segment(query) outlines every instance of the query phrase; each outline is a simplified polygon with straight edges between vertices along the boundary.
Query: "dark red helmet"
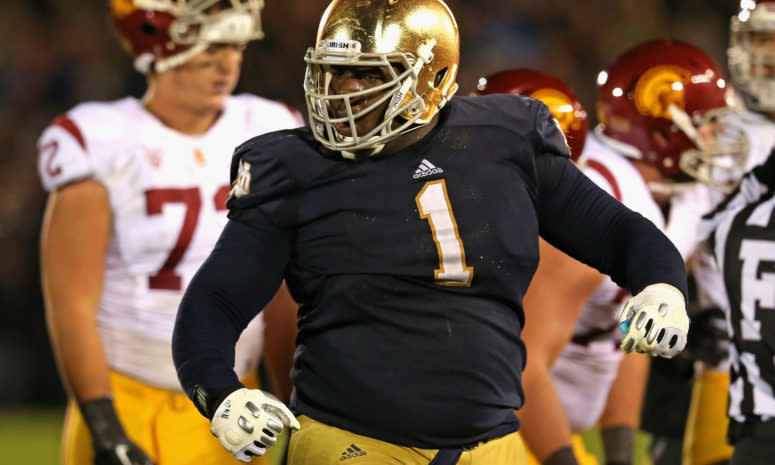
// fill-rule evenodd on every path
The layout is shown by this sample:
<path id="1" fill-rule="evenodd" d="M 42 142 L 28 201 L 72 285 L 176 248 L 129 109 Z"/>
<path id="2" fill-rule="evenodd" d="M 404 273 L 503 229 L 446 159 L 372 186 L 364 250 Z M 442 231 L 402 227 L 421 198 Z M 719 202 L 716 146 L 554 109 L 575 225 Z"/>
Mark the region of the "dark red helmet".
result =
<path id="1" fill-rule="evenodd" d="M 680 41 L 655 40 L 641 44 L 623 53 L 605 70 L 599 74 L 598 118 L 600 123 L 596 131 L 602 140 L 628 157 L 642 160 L 658 168 L 664 176 L 677 180 L 687 175 L 710 183 L 711 169 L 719 166 L 719 156 L 744 158 L 747 152 L 744 139 L 725 137 L 716 139 L 731 142 L 724 146 L 717 141 L 704 143 L 699 133 L 700 125 L 722 114 L 728 109 L 726 100 L 727 84 L 718 65 L 700 49 Z M 726 158 L 721 165 L 730 163 Z"/>
<path id="2" fill-rule="evenodd" d="M 111 0 L 111 16 L 124 48 L 133 56 L 135 68 L 145 74 L 152 70 L 160 72 L 178 66 L 204 50 L 212 43 L 243 43 L 263 37 L 260 18 L 263 0 Z"/>
<path id="3" fill-rule="evenodd" d="M 588 129 L 588 115 L 582 104 L 573 92 L 560 80 L 548 74 L 529 69 L 508 69 L 485 77 L 479 78 L 474 95 L 505 93 L 524 95 L 540 100 L 547 106 L 554 117 L 559 123 L 565 135 L 571 150 L 571 158 L 577 161 L 583 149 Z"/>

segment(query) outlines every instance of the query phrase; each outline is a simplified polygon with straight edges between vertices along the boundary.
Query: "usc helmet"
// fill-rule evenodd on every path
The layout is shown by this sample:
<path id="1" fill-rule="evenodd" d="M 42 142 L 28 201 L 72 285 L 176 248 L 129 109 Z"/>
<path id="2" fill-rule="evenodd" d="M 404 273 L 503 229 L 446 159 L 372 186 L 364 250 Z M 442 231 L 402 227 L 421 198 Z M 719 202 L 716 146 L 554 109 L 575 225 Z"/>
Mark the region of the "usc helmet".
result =
<path id="1" fill-rule="evenodd" d="M 124 47 L 134 59 L 134 66 L 139 72 L 146 74 L 152 71 L 161 72 L 179 66 L 214 43 L 243 43 L 263 37 L 260 15 L 264 0 L 111 0 L 111 17 Z"/>
<path id="2" fill-rule="evenodd" d="M 598 75 L 599 96 L 597 104 L 599 124 L 595 131 L 603 142 L 630 158 L 641 160 L 657 168 L 663 176 L 672 180 L 672 184 L 653 184 L 651 189 L 671 192 L 680 189 L 676 182 L 700 181 L 723 190 L 730 189 L 728 184 L 722 185 L 716 180 L 729 178 L 720 175 L 720 171 L 729 170 L 740 171 L 744 165 L 747 152 L 747 140 L 742 130 L 723 124 L 723 118 L 728 111 L 726 82 L 717 64 L 700 49 L 680 41 L 657 40 L 639 44 L 623 53 L 605 70 Z M 713 138 L 702 137 L 708 124 L 715 122 Z"/>
<path id="3" fill-rule="evenodd" d="M 775 77 L 766 68 L 775 68 L 775 47 L 755 47 L 752 43 L 752 35 L 758 32 L 775 33 L 775 0 L 741 0 L 739 13 L 731 18 L 730 27 L 730 46 L 727 51 L 730 74 L 732 80 L 747 106 L 753 110 L 770 112 L 775 111 Z"/>
<path id="4" fill-rule="evenodd" d="M 582 153 L 588 129 L 588 114 L 574 92 L 569 89 L 562 81 L 548 74 L 529 69 L 509 69 L 479 78 L 473 95 L 482 95 L 500 93 L 507 93 L 523 95 L 540 100 L 548 107 L 552 115 L 558 122 L 569 144 L 572 160 L 577 161 Z"/>
<path id="5" fill-rule="evenodd" d="M 426 125 L 458 90 L 456 78 L 459 60 L 459 36 L 458 27 L 452 12 L 442 0 L 333 0 L 322 15 L 315 46 L 308 49 L 305 56 L 307 67 L 304 83 L 305 96 L 313 135 L 322 145 L 351 158 L 353 151 L 371 149 L 372 154 L 378 153 L 385 143 L 421 125 Z M 385 83 L 369 89 L 351 93 L 335 94 L 331 91 L 332 67 L 378 67 L 384 69 L 388 78 Z M 389 102 L 382 122 L 366 134 L 357 134 L 356 121 L 385 102 Z M 357 113 L 352 112 L 353 100 L 380 96 L 375 102 Z M 331 110 L 332 103 L 343 104 L 347 113 L 344 117 L 336 117 Z M 348 124 L 351 130 L 351 136 L 344 136 L 335 131 L 335 124 Z"/>

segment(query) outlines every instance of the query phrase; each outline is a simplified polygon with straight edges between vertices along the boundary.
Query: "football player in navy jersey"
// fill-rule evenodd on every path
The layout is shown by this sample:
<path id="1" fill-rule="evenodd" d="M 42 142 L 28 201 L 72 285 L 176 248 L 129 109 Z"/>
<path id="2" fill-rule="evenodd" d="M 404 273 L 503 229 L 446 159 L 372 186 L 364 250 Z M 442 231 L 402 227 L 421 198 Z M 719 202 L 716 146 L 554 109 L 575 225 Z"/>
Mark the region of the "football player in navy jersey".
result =
<path id="1" fill-rule="evenodd" d="M 520 377 L 526 358 L 520 335 L 524 320 L 521 301 L 538 263 L 538 234 L 555 247 L 609 275 L 635 296 L 623 310 L 624 350 L 671 357 L 684 347 L 689 324 L 684 307 L 687 280 L 682 259 L 668 239 L 649 221 L 623 206 L 574 168 L 564 136 L 545 105 L 528 97 L 509 95 L 454 98 L 459 57 L 459 34 L 452 12 L 441 0 L 334 0 L 323 14 L 316 44 L 305 56 L 308 66 L 304 84 L 311 127 L 256 137 L 237 148 L 233 160 L 230 220 L 211 255 L 194 278 L 179 309 L 172 351 L 182 385 L 202 413 L 211 420 L 211 432 L 242 462 L 263 453 L 286 427 L 293 430 L 287 463 L 291 465 L 352 462 L 363 464 L 525 464 L 525 456 L 513 410 L 524 404 Z M 244 389 L 233 373 L 233 346 L 243 327 L 271 297 L 284 278 L 300 308 L 291 409 L 257 390 Z"/>

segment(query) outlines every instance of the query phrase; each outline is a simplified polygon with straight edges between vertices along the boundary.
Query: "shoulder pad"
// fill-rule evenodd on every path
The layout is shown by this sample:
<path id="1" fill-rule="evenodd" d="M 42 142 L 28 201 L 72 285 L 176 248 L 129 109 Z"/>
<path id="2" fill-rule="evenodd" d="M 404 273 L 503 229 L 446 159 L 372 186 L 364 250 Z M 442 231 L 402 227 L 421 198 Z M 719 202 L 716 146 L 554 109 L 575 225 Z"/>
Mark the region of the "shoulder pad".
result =
<path id="1" fill-rule="evenodd" d="M 79 104 L 65 114 L 58 116 L 42 133 L 37 145 L 39 154 L 38 167 L 42 183 L 45 189 L 52 190 L 79 179 L 95 176 L 98 165 L 105 154 L 114 152 L 116 145 L 134 140 L 126 136 L 129 128 L 133 127 L 130 120 L 134 99 L 128 98 L 112 102 L 90 102 Z"/>
<path id="2" fill-rule="evenodd" d="M 230 173 L 232 186 L 226 205 L 232 212 L 230 216 L 240 216 L 239 210 L 258 209 L 274 223 L 285 223 L 291 220 L 295 213 L 295 209 L 291 204 L 300 185 L 288 163 L 287 157 L 298 137 L 293 130 L 285 130 L 261 135 L 249 140 L 236 148 L 232 160 Z"/>
<path id="3" fill-rule="evenodd" d="M 300 112 L 284 103 L 279 101 L 275 101 L 251 94 L 240 94 L 230 97 L 231 101 L 241 107 L 241 111 L 245 112 L 250 126 L 254 126 L 258 132 L 267 132 L 300 127 L 305 124 Z"/>

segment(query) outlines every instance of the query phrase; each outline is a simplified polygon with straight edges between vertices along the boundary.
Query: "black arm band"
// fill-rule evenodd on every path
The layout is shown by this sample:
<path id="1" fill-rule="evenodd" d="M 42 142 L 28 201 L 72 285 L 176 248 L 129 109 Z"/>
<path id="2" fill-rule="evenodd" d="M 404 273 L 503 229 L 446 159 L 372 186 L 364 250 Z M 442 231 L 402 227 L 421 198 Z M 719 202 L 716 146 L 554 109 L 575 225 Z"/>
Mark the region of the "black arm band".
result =
<path id="1" fill-rule="evenodd" d="M 600 430 L 606 461 L 606 465 L 632 465 L 633 458 L 634 436 L 634 429 L 629 426 L 614 426 L 605 428 Z"/>
<path id="2" fill-rule="evenodd" d="M 117 440 L 126 436 L 126 434 L 117 416 L 112 399 L 108 397 L 102 397 L 80 403 L 79 408 L 91 435 L 95 449 L 102 449 L 111 447 Z"/>
<path id="3" fill-rule="evenodd" d="M 543 462 L 543 465 L 579 465 L 574 453 L 570 446 L 566 446 L 556 450 Z"/>
<path id="4" fill-rule="evenodd" d="M 194 388 L 194 392 L 193 399 L 196 406 L 202 414 L 211 421 L 218 407 L 223 401 L 227 397 L 232 393 L 244 387 L 241 383 L 228 388 L 218 393 L 209 393 L 206 389 L 201 386 L 197 385 Z"/>

